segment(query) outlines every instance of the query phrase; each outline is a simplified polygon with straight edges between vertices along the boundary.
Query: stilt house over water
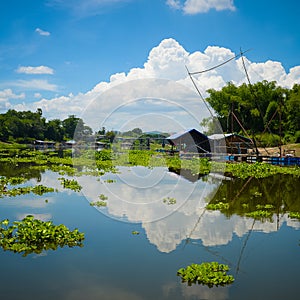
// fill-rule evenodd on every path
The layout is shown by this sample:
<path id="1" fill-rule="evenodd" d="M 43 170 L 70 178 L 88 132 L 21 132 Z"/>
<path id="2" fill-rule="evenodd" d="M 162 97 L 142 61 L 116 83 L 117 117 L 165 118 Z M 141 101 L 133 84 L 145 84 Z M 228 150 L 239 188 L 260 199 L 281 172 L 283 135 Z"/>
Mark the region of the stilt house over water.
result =
<path id="1" fill-rule="evenodd" d="M 246 154 L 251 150 L 254 148 L 253 143 L 251 139 L 235 133 L 229 133 L 225 134 L 215 134 L 208 136 L 209 141 L 210 140 L 212 152 L 217 153 L 238 154 Z"/>
<path id="2" fill-rule="evenodd" d="M 165 139 L 170 143 L 170 144 L 178 150 L 184 152 L 207 154 L 211 152 L 210 144 L 209 141 L 208 137 L 204 134 L 200 132 L 195 129 L 187 129 L 189 130 L 182 131 L 172 135 Z"/>

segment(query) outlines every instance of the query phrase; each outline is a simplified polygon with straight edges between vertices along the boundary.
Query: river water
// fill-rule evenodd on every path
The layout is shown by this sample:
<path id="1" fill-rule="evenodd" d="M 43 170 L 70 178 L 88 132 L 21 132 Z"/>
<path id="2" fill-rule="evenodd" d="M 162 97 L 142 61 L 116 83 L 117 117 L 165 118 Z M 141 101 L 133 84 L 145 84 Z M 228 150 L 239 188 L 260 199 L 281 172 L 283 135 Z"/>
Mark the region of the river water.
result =
<path id="1" fill-rule="evenodd" d="M 0 278 L 0 299 L 40 299 L 112 299 L 128 300 L 143 299 L 265 299 L 295 299 L 300 292 L 300 221 L 289 217 L 289 211 L 300 212 L 299 179 L 289 176 L 275 176 L 260 180 L 251 179 L 243 180 L 217 177 L 213 174 L 203 177 L 184 176 L 171 172 L 166 168 L 119 167 L 119 173 L 107 173 L 100 177 L 85 175 L 76 178 L 83 188 L 80 192 L 64 189 L 59 179 L 62 175 L 49 170 L 40 172 L 35 169 L 27 172 L 27 182 L 20 186 L 42 184 L 57 190 L 40 196 L 31 194 L 0 198 L 0 219 L 20 220 L 29 213 L 42 220 L 52 220 L 54 224 L 64 224 L 71 229 L 77 228 L 85 234 L 84 247 L 60 248 L 55 251 L 50 250 L 39 255 L 31 254 L 25 257 L 17 253 L 0 250 L 1 273 Z M 228 264 L 235 280 L 232 285 L 210 288 L 203 285 L 182 283 L 177 274 L 177 270 L 190 264 L 211 261 Z M 246 215 L 254 206 L 272 204 L 272 215 L 268 218 L 254 218 Z M 207 202 L 215 203 L 221 201 L 231 203 L 226 210 L 207 210 Z M 107 207 L 96 207 L 89 204 L 99 199 L 100 193 L 107 197 Z M 1 165 L 2 176 L 13 176 L 14 169 Z M 21 166 L 15 170 L 16 176 L 20 175 Z"/>

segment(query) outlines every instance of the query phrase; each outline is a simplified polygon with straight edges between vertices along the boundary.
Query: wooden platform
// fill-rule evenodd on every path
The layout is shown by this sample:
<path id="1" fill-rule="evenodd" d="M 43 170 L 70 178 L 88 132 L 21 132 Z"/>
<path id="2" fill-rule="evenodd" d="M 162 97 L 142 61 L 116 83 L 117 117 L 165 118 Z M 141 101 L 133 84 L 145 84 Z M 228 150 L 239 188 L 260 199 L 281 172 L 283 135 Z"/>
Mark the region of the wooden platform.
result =
<path id="1" fill-rule="evenodd" d="M 241 161 L 253 163 L 258 162 L 264 162 L 269 163 L 274 165 L 291 166 L 296 166 L 294 165 L 300 166 L 300 157 L 288 156 L 283 157 L 275 156 L 264 156 L 248 155 L 235 154 L 231 155 L 228 155 L 227 158 L 228 161 L 237 161 L 235 162 Z"/>

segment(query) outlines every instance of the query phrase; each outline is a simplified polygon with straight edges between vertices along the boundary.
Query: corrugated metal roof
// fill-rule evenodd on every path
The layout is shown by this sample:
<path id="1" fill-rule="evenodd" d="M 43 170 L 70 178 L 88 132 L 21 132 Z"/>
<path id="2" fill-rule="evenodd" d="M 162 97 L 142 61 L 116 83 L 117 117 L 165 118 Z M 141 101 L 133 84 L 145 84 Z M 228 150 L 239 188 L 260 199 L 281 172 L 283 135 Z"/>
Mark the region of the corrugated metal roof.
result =
<path id="1" fill-rule="evenodd" d="M 196 129 L 190 128 L 191 129 L 184 130 L 172 135 L 167 138 L 167 140 L 174 140 L 188 133 L 189 133 L 194 130 L 197 131 Z"/>
<path id="2" fill-rule="evenodd" d="M 220 140 L 228 137 L 235 136 L 236 136 L 244 140 L 244 141 L 251 142 L 251 139 L 248 138 L 244 136 L 240 135 L 236 133 L 228 133 L 226 134 L 215 134 L 208 136 L 209 139 L 214 140 Z"/>
<path id="3" fill-rule="evenodd" d="M 212 140 L 217 140 L 222 139 L 226 137 L 232 136 L 234 134 L 214 134 L 207 137 Z"/>

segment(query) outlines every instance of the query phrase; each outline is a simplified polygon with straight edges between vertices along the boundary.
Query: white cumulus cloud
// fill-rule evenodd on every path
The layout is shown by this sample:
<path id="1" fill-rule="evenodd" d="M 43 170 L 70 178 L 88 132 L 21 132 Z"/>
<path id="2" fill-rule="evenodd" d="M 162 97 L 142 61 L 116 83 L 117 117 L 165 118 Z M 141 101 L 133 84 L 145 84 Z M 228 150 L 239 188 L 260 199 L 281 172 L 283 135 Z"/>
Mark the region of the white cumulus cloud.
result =
<path id="1" fill-rule="evenodd" d="M 8 109 L 11 105 L 9 101 L 11 99 L 23 99 L 25 98 L 25 94 L 26 93 L 16 94 L 10 89 L 3 89 L 5 90 L 0 90 L 0 109 Z"/>
<path id="2" fill-rule="evenodd" d="M 45 31 L 39 28 L 36 28 L 35 31 L 36 32 L 40 35 L 43 36 L 50 36 L 51 33 L 47 31 Z"/>
<path id="3" fill-rule="evenodd" d="M 181 8 L 181 4 L 179 0 L 167 0 L 166 3 L 166 4 L 172 8 L 176 9 L 180 9 Z"/>
<path id="4" fill-rule="evenodd" d="M 11 89 L 3 89 L 5 90 L 0 91 L 0 101 L 5 101 L 11 99 L 24 99 L 26 94 L 22 93 L 18 95 L 14 93 Z"/>
<path id="5" fill-rule="evenodd" d="M 34 67 L 32 66 L 20 66 L 16 71 L 17 73 L 32 74 L 51 74 L 51 76 L 54 72 L 55 71 L 51 68 L 46 66 L 41 65 L 41 66 Z"/>
<path id="6" fill-rule="evenodd" d="M 60 96 L 50 99 L 44 99 L 30 104 L 26 104 L 27 109 L 35 109 L 40 106 L 47 117 L 64 118 L 71 114 L 80 115 L 88 106 L 92 101 L 107 91 L 129 81 L 154 78 L 157 79 L 167 79 L 183 85 L 196 92 L 189 77 L 186 68 L 191 72 L 196 72 L 206 70 L 218 65 L 232 58 L 237 54 L 230 49 L 218 46 L 209 46 L 203 51 L 188 52 L 179 42 L 171 38 L 161 40 L 160 44 L 152 48 L 149 53 L 148 57 L 143 66 L 139 68 L 133 68 L 127 73 L 121 71 L 117 73 L 112 74 L 109 81 L 101 81 L 86 93 L 80 93 L 76 95 L 71 94 L 64 96 Z M 210 71 L 192 76 L 204 97 L 209 95 L 205 92 L 209 89 L 214 89 L 219 90 L 229 82 L 231 82 L 236 85 L 247 83 L 247 79 L 241 58 L 238 58 Z M 252 83 L 263 80 L 276 81 L 279 86 L 290 88 L 296 83 L 300 83 L 300 66 L 295 66 L 287 72 L 279 61 L 251 62 L 245 55 L 244 59 L 248 74 Z M 57 86 L 46 81 L 38 80 L 24 81 L 18 81 L 15 85 L 36 90 L 46 90 L 53 91 L 57 90 Z M 116 104 L 121 105 L 120 98 L 119 102 L 106 100 L 102 106 L 104 114 L 114 109 Z M 149 97 L 160 92 L 158 86 L 154 90 L 152 85 L 148 87 L 146 83 L 143 87 L 144 94 Z M 163 94 L 165 99 L 176 99 L 175 90 L 169 89 L 167 95 L 164 88 Z M 128 95 L 124 99 L 129 99 Z M 186 94 L 182 97 L 188 97 Z M 202 103 L 200 99 L 198 103 Z M 163 113 L 163 106 L 161 110 Z"/>
<path id="7" fill-rule="evenodd" d="M 181 10 L 186 14 L 188 14 L 192 15 L 202 13 L 206 13 L 211 10 L 214 9 L 217 11 L 227 10 L 231 10 L 233 11 L 236 9 L 234 5 L 233 0 L 187 0 L 183 1 L 177 0 L 167 0 L 166 3 L 169 6 L 174 9 Z"/>
<path id="8" fill-rule="evenodd" d="M 27 89 L 33 90 L 37 90 L 56 91 L 57 89 L 57 85 L 49 83 L 47 80 L 33 79 L 31 80 L 19 80 L 15 82 L 13 82 L 10 84 L 19 87 L 21 87 Z"/>

